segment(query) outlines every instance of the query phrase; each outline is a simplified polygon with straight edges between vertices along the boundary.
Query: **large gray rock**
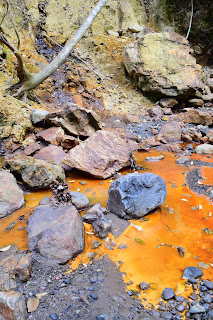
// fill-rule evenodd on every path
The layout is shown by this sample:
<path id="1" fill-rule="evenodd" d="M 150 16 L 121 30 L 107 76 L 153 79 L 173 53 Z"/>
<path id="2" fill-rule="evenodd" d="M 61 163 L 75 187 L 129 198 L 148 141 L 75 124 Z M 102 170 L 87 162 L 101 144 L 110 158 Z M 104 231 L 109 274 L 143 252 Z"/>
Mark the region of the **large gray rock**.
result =
<path id="1" fill-rule="evenodd" d="M 82 219 L 75 207 L 70 204 L 59 204 L 57 207 L 52 204 L 50 198 L 43 198 L 40 202 L 39 206 L 34 210 L 33 214 L 29 217 L 27 225 L 28 241 L 28 246 L 31 252 L 37 252 L 46 258 L 51 259 L 58 263 L 65 263 L 73 257 L 80 253 L 84 250 L 84 227 Z"/>
<path id="2" fill-rule="evenodd" d="M 146 93 L 154 95 L 158 98 L 162 96 L 179 97 L 186 97 L 195 93 L 196 89 L 203 88 L 204 84 L 202 80 L 203 76 L 201 65 L 196 64 L 196 59 L 190 54 L 191 50 L 188 41 L 176 33 L 170 33 L 148 33 L 141 39 L 133 43 L 127 45 L 124 51 L 123 58 L 124 64 L 128 72 L 136 81 L 139 87 Z"/>
<path id="3" fill-rule="evenodd" d="M 145 215 L 157 207 L 163 204 L 167 194 L 167 189 L 164 180 L 160 177 L 152 173 L 146 173 L 142 174 L 138 173 L 132 173 L 122 177 L 114 181 L 111 185 L 109 189 L 109 196 L 107 204 L 107 209 L 122 218 L 126 219 L 139 218 Z"/>
<path id="4" fill-rule="evenodd" d="M 12 212 L 18 209 L 24 205 L 24 199 L 23 192 L 18 186 L 15 178 L 10 172 L 1 170 L 0 173 L 0 218 L 2 218 L 8 215 Z"/>
<path id="5" fill-rule="evenodd" d="M 28 188 L 33 189 L 42 189 L 47 188 L 53 183 L 58 182 L 60 183 L 65 181 L 65 177 L 64 170 L 60 166 L 55 163 L 52 163 L 42 160 L 32 158 L 34 157 L 21 155 L 5 161 L 4 166 L 5 168 L 10 170 L 15 175 L 22 178 L 23 182 L 27 185 Z"/>

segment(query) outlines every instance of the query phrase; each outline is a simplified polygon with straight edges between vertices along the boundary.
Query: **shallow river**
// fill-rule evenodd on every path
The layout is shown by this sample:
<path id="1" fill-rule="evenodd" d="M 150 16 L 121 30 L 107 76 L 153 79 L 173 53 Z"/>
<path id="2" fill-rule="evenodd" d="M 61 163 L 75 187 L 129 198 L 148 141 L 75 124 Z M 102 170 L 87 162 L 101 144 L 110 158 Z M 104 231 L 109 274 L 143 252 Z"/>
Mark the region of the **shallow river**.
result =
<path id="1" fill-rule="evenodd" d="M 193 165 L 189 168 L 175 163 L 175 157 L 173 153 L 161 153 L 155 152 L 136 152 L 135 157 L 137 164 L 152 172 L 161 176 L 166 182 L 168 193 L 165 203 L 152 214 L 147 215 L 145 219 L 132 221 L 133 225 L 129 225 L 123 233 L 116 239 L 111 235 L 106 240 L 102 240 L 93 235 L 91 226 L 86 223 L 85 251 L 70 263 L 70 271 L 81 263 L 88 263 L 91 252 L 97 252 L 97 256 L 101 254 L 107 254 L 120 268 L 125 282 L 133 282 L 127 289 L 138 289 L 138 284 L 143 281 L 150 283 L 151 289 L 140 295 L 141 298 L 146 298 L 148 302 L 156 303 L 158 298 L 165 287 L 172 287 L 179 294 L 188 296 L 191 290 L 184 286 L 185 281 L 181 279 L 183 271 L 186 266 L 198 266 L 201 261 L 205 278 L 213 279 L 213 235 L 207 234 L 202 229 L 207 228 L 213 230 L 213 206 L 207 198 L 194 194 L 185 184 L 185 177 L 187 172 L 192 169 Z M 0 247 L 13 243 L 21 249 L 27 249 L 26 221 L 29 214 L 44 196 L 50 196 L 50 190 L 40 192 L 33 192 L 25 195 L 26 206 L 8 217 L 1 220 L 0 229 Z M 90 200 L 90 205 L 100 201 L 102 206 L 106 207 L 109 187 L 112 179 L 102 181 L 71 173 L 67 180 L 72 191 L 79 191 L 85 193 Z M 203 180 L 199 183 L 208 184 L 213 184 L 213 168 L 206 167 L 202 170 Z M 117 246 L 121 244 L 128 244 L 127 248 L 122 250 L 117 248 L 109 250 L 104 246 L 111 239 L 116 242 Z M 164 159 L 157 162 L 148 162 L 144 160 L 148 156 L 154 156 L 164 154 Z M 193 155 L 192 160 L 196 158 L 205 161 L 212 162 L 211 158 L 204 156 Z M 95 239 L 103 243 L 96 249 L 92 249 L 91 244 Z M 177 246 L 182 246 L 185 250 L 185 256 L 181 257 L 177 250 Z M 81 181 L 85 181 L 87 183 L 82 186 Z M 142 227 L 141 231 L 136 226 Z M 122 174 L 128 172 L 123 170 Z"/>

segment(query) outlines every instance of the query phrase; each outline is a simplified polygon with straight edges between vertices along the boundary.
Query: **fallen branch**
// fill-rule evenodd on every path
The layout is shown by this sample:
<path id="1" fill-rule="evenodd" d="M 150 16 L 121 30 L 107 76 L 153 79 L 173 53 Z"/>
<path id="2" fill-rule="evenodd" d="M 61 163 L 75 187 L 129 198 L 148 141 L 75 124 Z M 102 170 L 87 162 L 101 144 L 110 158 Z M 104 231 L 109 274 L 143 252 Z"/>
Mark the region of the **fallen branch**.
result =
<path id="1" fill-rule="evenodd" d="M 35 88 L 45 80 L 56 71 L 61 64 L 64 63 L 67 58 L 73 49 L 81 39 L 85 33 L 91 25 L 96 16 L 101 10 L 108 0 L 99 0 L 95 7 L 91 11 L 84 22 L 69 42 L 65 46 L 49 65 L 39 72 L 35 74 L 30 74 L 24 69 L 23 62 L 22 58 L 18 50 L 6 39 L 2 33 L 0 37 L 0 42 L 4 43 L 15 55 L 17 59 L 18 63 L 17 72 L 18 70 L 18 76 L 20 81 L 19 84 L 19 88 L 15 96 L 19 96 L 23 94 L 27 94 L 31 90 Z"/>

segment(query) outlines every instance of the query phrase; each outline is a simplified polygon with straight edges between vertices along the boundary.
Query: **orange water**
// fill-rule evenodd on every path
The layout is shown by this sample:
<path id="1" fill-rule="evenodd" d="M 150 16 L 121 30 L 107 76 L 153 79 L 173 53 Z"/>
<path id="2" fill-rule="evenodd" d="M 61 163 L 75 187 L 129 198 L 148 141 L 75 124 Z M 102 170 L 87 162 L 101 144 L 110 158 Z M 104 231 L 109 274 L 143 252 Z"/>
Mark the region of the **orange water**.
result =
<path id="1" fill-rule="evenodd" d="M 165 180 L 167 186 L 168 194 L 164 203 L 156 212 L 146 216 L 147 221 L 133 220 L 132 224 L 142 227 L 143 231 L 139 231 L 131 225 L 116 239 L 110 234 L 107 240 L 102 240 L 93 235 L 91 226 L 86 223 L 85 251 L 70 264 L 70 268 L 76 268 L 80 262 L 87 263 L 89 259 L 89 253 L 106 254 L 116 263 L 123 261 L 119 269 L 127 275 L 123 278 L 125 282 L 133 281 L 133 285 L 127 288 L 138 290 L 138 285 L 142 280 L 151 283 L 151 289 L 139 296 L 146 298 L 148 302 L 156 303 L 157 299 L 164 288 L 169 286 L 176 290 L 177 285 L 184 285 L 185 281 L 180 280 L 185 266 L 196 266 L 200 261 L 207 264 L 208 269 L 203 269 L 205 278 L 213 279 L 213 235 L 206 234 L 202 229 L 207 228 L 213 230 L 213 207 L 207 198 L 195 194 L 184 184 L 186 174 L 191 168 L 176 164 L 174 155 L 170 153 L 161 153 L 166 157 L 158 162 L 146 162 L 145 158 L 150 155 L 154 156 L 161 154 L 156 151 L 150 153 L 144 152 L 136 152 L 135 157 L 138 165 L 145 167 L 149 171 L 159 175 Z M 26 230 L 19 231 L 18 228 L 26 225 L 26 219 L 17 222 L 14 228 L 10 231 L 4 232 L 5 228 L 26 212 L 28 217 L 30 210 L 35 207 L 44 196 L 49 196 L 51 192 L 43 191 L 25 195 L 26 207 L 16 212 L 7 218 L 1 220 L 0 229 L 0 247 L 13 243 L 21 249 L 27 249 L 27 239 Z M 112 179 L 102 181 L 89 178 L 84 175 L 78 175 L 71 173 L 67 180 L 72 191 L 77 190 L 86 194 L 90 200 L 90 205 L 100 201 L 102 206 L 106 207 L 109 187 Z M 201 172 L 204 178 L 201 182 L 213 184 L 212 173 L 212 168 L 204 167 Z M 106 249 L 105 245 L 111 238 L 117 245 L 127 243 L 128 248 L 121 250 L 117 249 L 111 250 Z M 91 243 L 94 239 L 103 243 L 96 249 L 91 249 Z M 177 251 L 177 246 L 182 246 L 185 250 L 185 256 L 181 257 Z M 192 156 L 198 159 L 211 162 L 212 160 L 204 156 Z M 189 295 L 189 289 L 181 286 L 184 295 Z M 144 244 L 136 243 L 135 238 L 143 240 Z M 81 180 L 86 182 L 85 186 L 80 184 Z M 191 208 L 198 207 L 197 211 Z"/>

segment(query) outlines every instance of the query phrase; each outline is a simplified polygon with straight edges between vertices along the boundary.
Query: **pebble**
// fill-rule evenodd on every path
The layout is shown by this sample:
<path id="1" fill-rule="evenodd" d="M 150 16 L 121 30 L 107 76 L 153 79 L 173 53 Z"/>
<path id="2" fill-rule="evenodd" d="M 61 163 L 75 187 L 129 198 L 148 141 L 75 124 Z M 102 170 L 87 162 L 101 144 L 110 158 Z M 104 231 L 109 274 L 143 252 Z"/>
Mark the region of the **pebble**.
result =
<path id="1" fill-rule="evenodd" d="M 200 277 L 203 276 L 203 272 L 199 267 L 195 267 L 191 266 L 193 267 L 186 267 L 183 274 L 182 278 L 184 279 L 195 278 L 195 279 Z"/>
<path id="2" fill-rule="evenodd" d="M 129 246 L 126 244 L 120 244 L 118 247 L 118 249 L 122 250 L 127 248 Z"/>
<path id="3" fill-rule="evenodd" d="M 50 317 L 51 319 L 55 320 L 59 319 L 58 318 L 57 314 L 53 313 L 55 314 L 51 314 Z"/>
<path id="4" fill-rule="evenodd" d="M 172 313 L 171 313 L 167 311 L 166 311 L 161 314 L 161 318 L 169 320 L 172 320 L 173 318 L 173 317 Z"/>
<path id="5" fill-rule="evenodd" d="M 184 300 L 184 297 L 182 296 L 176 296 L 175 299 L 177 302 L 181 302 L 181 304 Z"/>
<path id="6" fill-rule="evenodd" d="M 188 282 L 192 283 L 193 284 L 197 284 L 198 283 L 196 279 L 194 278 L 190 278 L 192 277 L 188 278 Z"/>
<path id="7" fill-rule="evenodd" d="M 105 314 L 101 315 L 100 315 L 96 317 L 96 320 L 108 320 L 108 316 Z"/>
<path id="8" fill-rule="evenodd" d="M 206 280 L 204 280 L 203 283 L 204 286 L 208 288 L 206 289 L 212 290 L 213 288 L 213 282 Z"/>
<path id="9" fill-rule="evenodd" d="M 204 292 L 208 290 L 206 287 L 207 286 L 201 286 L 200 289 L 203 293 Z"/>
<path id="10" fill-rule="evenodd" d="M 183 303 L 181 304 L 176 305 L 175 309 L 179 312 L 181 312 L 182 313 L 185 309 L 185 307 Z"/>
<path id="11" fill-rule="evenodd" d="M 198 299 L 198 295 L 194 293 L 192 293 L 189 298 L 193 300 L 197 300 Z"/>
<path id="12" fill-rule="evenodd" d="M 192 306 L 191 305 L 190 311 L 189 309 L 190 314 L 203 313 L 205 312 L 205 308 L 199 304 L 197 304 Z"/>
<path id="13" fill-rule="evenodd" d="M 139 285 L 139 286 L 142 291 L 146 291 L 146 290 L 150 289 L 150 287 L 149 283 L 143 282 L 142 281 Z"/>
<path id="14" fill-rule="evenodd" d="M 94 300 L 98 300 L 98 296 L 96 294 L 92 293 L 91 292 L 90 297 Z"/>
<path id="15" fill-rule="evenodd" d="M 209 294 L 207 294 L 203 299 L 205 303 L 211 303 L 212 301 L 211 295 Z"/>
<path id="16" fill-rule="evenodd" d="M 65 278 L 64 281 L 66 284 L 71 284 L 71 280 L 69 278 Z"/>
<path id="17" fill-rule="evenodd" d="M 171 288 L 165 288 L 162 293 L 161 297 L 165 300 L 167 300 L 172 299 L 175 295 L 174 290 Z"/>

